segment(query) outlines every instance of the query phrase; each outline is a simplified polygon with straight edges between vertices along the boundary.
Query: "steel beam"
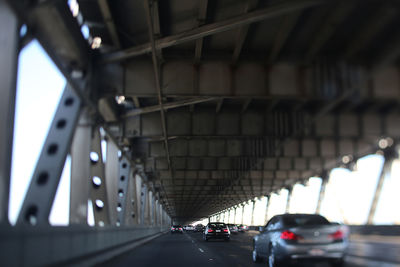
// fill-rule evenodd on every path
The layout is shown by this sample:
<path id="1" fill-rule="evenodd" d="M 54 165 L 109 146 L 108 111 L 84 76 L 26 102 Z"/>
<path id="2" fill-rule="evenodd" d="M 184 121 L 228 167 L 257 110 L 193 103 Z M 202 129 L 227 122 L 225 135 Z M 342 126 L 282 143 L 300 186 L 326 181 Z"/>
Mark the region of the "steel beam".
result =
<path id="1" fill-rule="evenodd" d="M 271 195 L 268 195 L 266 196 L 267 200 L 265 211 L 264 221 L 264 225 L 266 225 L 268 221 L 268 215 L 271 199 Z"/>
<path id="2" fill-rule="evenodd" d="M 165 110 L 172 109 L 195 104 L 200 103 L 211 101 L 218 99 L 219 98 L 209 97 L 198 97 L 200 98 L 189 99 L 178 101 L 166 103 L 165 102 L 162 106 L 163 110 Z M 122 116 L 125 118 L 127 118 L 144 114 L 148 113 L 161 111 L 161 105 L 154 105 L 156 106 L 151 106 L 139 108 L 129 111 Z"/>
<path id="3" fill-rule="evenodd" d="M 160 47 L 156 47 L 155 41 L 154 30 L 154 22 L 152 19 L 150 7 L 149 0 L 145 0 L 144 5 L 146 13 L 146 17 L 148 28 L 152 57 L 153 67 L 155 79 L 155 85 L 157 89 L 157 93 L 158 103 L 160 107 L 161 122 L 163 131 L 164 141 L 165 148 L 168 162 L 169 170 L 172 171 L 172 167 L 170 159 L 169 147 L 168 140 L 168 135 L 166 125 L 165 112 L 163 106 L 162 91 L 161 87 L 160 66 L 157 56 L 157 49 L 161 49 Z"/>
<path id="4" fill-rule="evenodd" d="M 321 176 L 322 181 L 320 190 L 319 195 L 318 201 L 315 214 L 319 214 L 321 213 L 321 209 L 323 201 L 324 201 L 326 188 L 329 181 L 329 175 L 325 170 Z"/>
<path id="5" fill-rule="evenodd" d="M 122 157 L 119 161 L 118 194 L 118 200 L 116 208 L 118 213 L 116 222 L 117 226 L 120 226 L 125 224 L 125 217 L 130 215 L 126 213 L 126 212 L 129 199 L 128 197 L 129 193 L 128 191 L 130 180 L 130 164 L 128 160 L 124 157 Z"/>
<path id="6" fill-rule="evenodd" d="M 111 13 L 107 0 L 97 0 L 104 21 L 107 27 L 108 31 L 115 46 L 118 50 L 121 46 L 119 39 L 117 30 Z"/>
<path id="7" fill-rule="evenodd" d="M 12 150 L 16 92 L 16 85 L 18 62 L 19 38 L 19 24 L 18 20 L 4 0 L 0 0 L 0 82 L 0 170 L 0 223 L 8 224 L 8 213 L 9 195 L 11 172 Z"/>
<path id="8" fill-rule="evenodd" d="M 119 160 L 118 155 L 118 151 L 119 149 L 116 143 L 111 140 L 107 140 L 107 145 L 105 167 L 105 184 L 107 188 L 107 203 L 105 203 L 108 207 L 109 214 L 110 218 L 110 225 L 116 225 L 118 217 L 117 206 L 119 201 L 125 199 L 125 195 L 122 191 L 122 196 L 120 196 L 119 187 L 121 181 L 118 176 L 122 164 Z M 126 187 L 126 181 L 123 181 L 123 186 Z M 125 159 L 126 163 L 127 165 L 127 160 Z M 121 220 L 119 223 L 121 224 Z"/>
<path id="9" fill-rule="evenodd" d="M 244 25 L 246 26 L 241 26 L 237 31 L 235 48 L 233 53 L 232 60 L 232 64 L 235 66 L 240 56 L 244 42 L 245 42 L 250 25 Z M 259 0 L 247 0 L 246 4 L 245 5 L 244 12 L 245 14 L 253 10 L 257 7 L 258 1 Z"/>
<path id="10" fill-rule="evenodd" d="M 205 24 L 206 17 L 207 13 L 208 0 L 201 0 L 199 6 L 198 21 L 198 25 L 199 27 Z M 195 53 L 195 58 L 194 63 L 199 65 L 201 58 L 203 46 L 203 38 L 200 38 L 196 40 Z"/>
<path id="11" fill-rule="evenodd" d="M 385 180 L 387 175 L 390 175 L 393 161 L 393 158 L 385 157 L 385 161 L 381 171 L 375 191 L 374 195 L 369 211 L 367 220 L 367 224 L 372 225 L 374 220 L 374 218 L 376 211 L 377 205 L 378 205 L 382 190 L 383 186 Z"/>
<path id="12" fill-rule="evenodd" d="M 287 198 L 286 203 L 285 213 L 289 213 L 290 211 L 290 207 L 292 194 L 293 190 L 292 188 L 288 188 L 287 191 L 288 189 L 288 194 Z"/>
<path id="13" fill-rule="evenodd" d="M 81 105 L 81 101 L 68 84 L 65 88 L 51 125 L 40 155 L 21 209 L 18 218 L 17 224 L 36 225 L 48 225 L 48 219 L 55 196 L 61 176 L 67 155 L 69 151 L 78 118 Z"/>
<path id="14" fill-rule="evenodd" d="M 315 35 L 314 39 L 311 43 L 310 47 L 306 55 L 306 61 L 309 62 L 314 59 L 314 58 L 319 52 L 327 41 L 331 38 L 337 29 L 338 25 L 348 16 L 353 9 L 357 1 L 345 1 L 341 0 L 338 4 L 337 3 L 334 9 L 329 15 L 327 19 L 322 27 L 320 27 L 320 31 Z"/>
<path id="15" fill-rule="evenodd" d="M 230 30 L 256 22 L 280 16 L 292 12 L 324 3 L 326 1 L 310 0 L 292 1 L 275 4 L 267 8 L 251 12 L 223 21 L 205 25 L 192 30 L 159 39 L 154 44 L 154 50 L 168 47 L 195 40 L 211 35 Z M 123 60 L 148 53 L 153 50 L 151 42 L 133 47 L 117 52 L 103 55 L 103 59 L 102 60 L 104 63 Z"/>
<path id="16" fill-rule="evenodd" d="M 373 38 L 398 16 L 398 10 L 393 7 L 383 6 L 377 13 L 376 15 L 368 19 L 362 30 L 358 32 L 348 45 L 345 54 L 345 58 L 350 58 L 355 55 L 361 50 L 366 48 Z"/>
<path id="17" fill-rule="evenodd" d="M 287 40 L 294 27 L 295 27 L 299 18 L 302 13 L 303 12 L 299 11 L 294 13 L 286 15 L 283 20 L 282 24 L 281 24 L 276 36 L 275 39 L 274 43 L 267 60 L 268 64 L 272 64 L 276 61 L 280 54 L 282 49 L 286 43 Z"/>
<path id="18" fill-rule="evenodd" d="M 76 127 L 71 148 L 71 176 L 70 199 L 70 213 L 69 220 L 70 224 L 87 224 L 88 213 L 89 185 L 92 185 L 90 158 L 91 147 L 92 127 L 92 120 L 87 108 L 83 108 L 81 112 L 77 127 Z"/>
<path id="19" fill-rule="evenodd" d="M 107 181 L 105 170 L 105 164 L 103 160 L 103 155 L 101 147 L 101 141 L 102 141 L 99 127 L 95 127 L 92 135 L 90 159 L 91 159 L 91 169 L 90 184 L 92 185 L 90 188 L 90 199 L 92 203 L 95 225 L 100 227 L 110 224 L 110 208 L 113 208 L 109 203 L 109 199 Z"/>

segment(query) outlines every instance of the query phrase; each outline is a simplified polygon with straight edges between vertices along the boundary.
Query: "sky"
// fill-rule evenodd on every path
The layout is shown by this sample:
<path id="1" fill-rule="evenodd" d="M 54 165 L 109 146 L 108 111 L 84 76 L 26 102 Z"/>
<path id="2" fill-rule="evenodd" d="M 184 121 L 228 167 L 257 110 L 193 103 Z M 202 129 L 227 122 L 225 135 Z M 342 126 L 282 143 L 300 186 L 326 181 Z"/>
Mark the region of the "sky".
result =
<path id="1" fill-rule="evenodd" d="M 21 51 L 17 86 L 16 115 L 14 129 L 14 140 L 12 165 L 11 194 L 9 209 L 9 221 L 14 224 L 27 189 L 39 154 L 66 82 L 64 78 L 37 42 L 33 41 Z M 321 213 L 330 220 L 352 224 L 365 224 L 369 209 L 383 162 L 382 156 L 376 155 L 370 155 L 358 160 L 357 165 L 357 170 L 352 172 L 348 170 L 339 168 L 332 170 L 323 203 Z M 400 195 L 397 191 L 400 186 L 400 161 L 396 160 L 393 165 L 392 174 L 386 177 L 382 193 L 382 197 L 379 202 L 374 222 L 378 224 L 400 224 L 400 212 L 392 213 L 395 208 L 395 203 L 400 203 Z M 313 213 L 315 210 L 321 184 L 321 178 L 311 178 L 305 186 L 299 184 L 294 187 L 289 212 Z M 68 225 L 69 216 L 70 166 L 70 159 L 67 158 L 63 173 L 49 220 L 52 225 Z M 268 217 L 285 212 L 288 191 L 284 189 L 271 196 Z M 256 199 L 254 221 L 255 225 L 263 225 L 265 217 L 266 197 Z M 251 221 L 252 203 L 247 203 L 244 209 L 243 223 L 249 225 Z M 241 215 L 239 210 L 235 219 L 232 211 L 229 217 L 230 222 L 241 222 Z M 93 214 L 89 213 L 88 224 L 93 225 Z M 103 151 L 106 144 L 102 143 Z"/>

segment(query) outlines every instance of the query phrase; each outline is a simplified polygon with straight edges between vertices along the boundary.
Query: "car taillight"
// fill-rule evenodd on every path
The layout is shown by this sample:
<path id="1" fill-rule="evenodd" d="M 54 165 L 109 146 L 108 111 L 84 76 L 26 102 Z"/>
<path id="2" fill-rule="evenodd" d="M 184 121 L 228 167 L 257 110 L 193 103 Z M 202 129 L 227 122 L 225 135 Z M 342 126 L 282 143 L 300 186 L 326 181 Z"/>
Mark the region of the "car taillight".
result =
<path id="1" fill-rule="evenodd" d="M 210 233 L 214 231 L 212 229 L 208 229 L 209 234 Z"/>
<path id="2" fill-rule="evenodd" d="M 182 230 L 182 228 L 179 228 L 179 230 Z"/>
<path id="3" fill-rule="evenodd" d="M 280 238 L 286 240 L 296 240 L 300 239 L 300 236 L 297 235 L 290 231 L 284 231 L 283 233 L 282 231 Z"/>
<path id="4" fill-rule="evenodd" d="M 226 232 L 230 231 L 227 229 L 222 230 L 225 232 Z"/>
<path id="5" fill-rule="evenodd" d="M 338 230 L 334 233 L 329 235 L 332 239 L 337 240 L 343 239 L 344 238 L 344 234 L 343 231 L 339 230 Z"/>
<path id="6" fill-rule="evenodd" d="M 175 230 L 175 228 L 171 228 L 171 230 Z"/>

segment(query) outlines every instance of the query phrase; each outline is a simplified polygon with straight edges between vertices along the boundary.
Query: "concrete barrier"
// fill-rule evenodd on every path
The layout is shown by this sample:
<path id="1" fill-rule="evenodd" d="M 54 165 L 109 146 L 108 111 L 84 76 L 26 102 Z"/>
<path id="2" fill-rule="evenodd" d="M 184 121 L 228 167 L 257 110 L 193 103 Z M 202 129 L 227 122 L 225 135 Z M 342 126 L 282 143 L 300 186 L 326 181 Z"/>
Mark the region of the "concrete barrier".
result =
<path id="1" fill-rule="evenodd" d="M 33 266 L 64 265 L 91 266 L 97 263 L 102 262 L 148 241 L 168 231 L 169 227 L 144 227 L 140 226 L 134 227 L 100 227 L 79 226 L 57 227 L 20 227 L 2 226 L 0 229 L 0 258 L 3 266 Z"/>

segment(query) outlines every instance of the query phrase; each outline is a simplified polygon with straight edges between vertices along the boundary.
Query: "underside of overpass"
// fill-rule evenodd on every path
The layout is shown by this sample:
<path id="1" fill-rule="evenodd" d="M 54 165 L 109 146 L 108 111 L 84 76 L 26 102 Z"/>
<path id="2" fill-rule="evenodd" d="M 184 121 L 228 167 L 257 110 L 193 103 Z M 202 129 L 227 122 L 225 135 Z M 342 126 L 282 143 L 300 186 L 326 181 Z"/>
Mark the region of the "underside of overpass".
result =
<path id="1" fill-rule="evenodd" d="M 350 165 L 359 158 L 380 150 L 379 140 L 390 137 L 395 144 L 400 137 L 399 116 L 400 74 L 398 65 L 400 41 L 398 30 L 400 26 L 400 1 L 360 0 L 226 0 L 214 1 L 146 0 L 142 1 L 104 0 L 52 1 L 1 0 L 2 23 L 1 28 L 1 146 L 1 220 L 7 218 L 8 193 L 14 113 L 16 68 L 19 51 L 33 39 L 37 39 L 66 78 L 68 84 L 49 133 L 18 219 L 18 224 L 40 224 L 47 221 L 67 153 L 72 156 L 71 223 L 86 223 L 88 198 L 94 203 L 96 225 L 140 224 L 147 220 L 161 225 L 170 219 L 182 224 L 212 215 L 256 197 L 266 196 L 314 176 L 326 178 L 332 168 Z M 101 160 L 101 140 L 107 140 L 107 162 Z M 393 149 L 384 147 L 381 152 L 389 161 L 394 155 Z M 21 24 L 26 26 L 26 33 L 20 34 Z M 89 29 L 89 38 L 80 32 Z"/>

